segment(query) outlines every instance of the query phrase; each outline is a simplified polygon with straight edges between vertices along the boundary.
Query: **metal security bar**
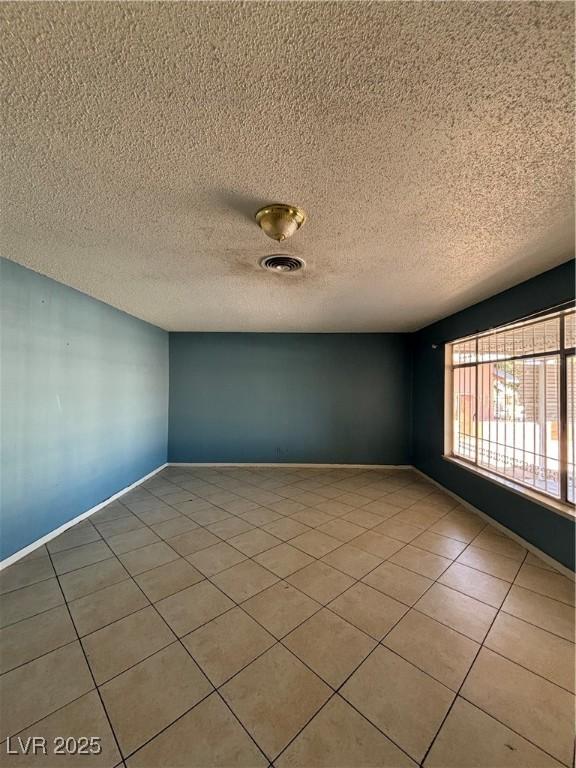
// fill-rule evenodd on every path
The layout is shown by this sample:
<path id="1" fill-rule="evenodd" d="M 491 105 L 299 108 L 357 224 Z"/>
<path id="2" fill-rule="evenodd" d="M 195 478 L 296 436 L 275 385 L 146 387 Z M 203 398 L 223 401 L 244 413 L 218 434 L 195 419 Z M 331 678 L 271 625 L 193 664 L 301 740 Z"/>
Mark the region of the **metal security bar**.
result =
<path id="1" fill-rule="evenodd" d="M 564 502 L 574 502 L 576 497 L 575 460 L 576 449 L 574 424 L 576 319 L 575 309 L 553 313 L 458 340 L 450 344 L 448 361 L 452 377 L 451 400 L 452 413 L 450 442 L 452 455 L 504 478 Z"/>

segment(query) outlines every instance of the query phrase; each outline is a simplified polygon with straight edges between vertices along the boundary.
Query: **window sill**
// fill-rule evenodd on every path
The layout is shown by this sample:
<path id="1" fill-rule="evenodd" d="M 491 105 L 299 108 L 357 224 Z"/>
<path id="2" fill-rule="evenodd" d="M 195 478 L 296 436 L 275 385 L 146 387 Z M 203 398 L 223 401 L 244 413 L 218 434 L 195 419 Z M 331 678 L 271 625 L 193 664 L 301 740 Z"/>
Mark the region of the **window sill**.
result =
<path id="1" fill-rule="evenodd" d="M 526 487 L 476 466 L 470 464 L 453 456 L 444 455 L 443 459 L 460 467 L 494 484 L 504 488 L 512 492 L 544 507 L 555 513 L 572 520 L 576 519 L 576 512 L 574 508 L 571 504 L 565 504 L 527 488 Z"/>

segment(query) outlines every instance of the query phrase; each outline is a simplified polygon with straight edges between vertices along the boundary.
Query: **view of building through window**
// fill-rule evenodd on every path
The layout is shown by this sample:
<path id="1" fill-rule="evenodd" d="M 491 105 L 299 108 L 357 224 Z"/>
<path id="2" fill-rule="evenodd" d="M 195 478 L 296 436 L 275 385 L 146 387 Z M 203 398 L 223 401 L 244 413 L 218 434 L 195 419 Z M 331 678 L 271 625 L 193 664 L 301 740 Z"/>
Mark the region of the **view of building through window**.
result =
<path id="1" fill-rule="evenodd" d="M 558 499 L 571 502 L 575 501 L 574 352 L 576 330 L 574 309 L 548 315 L 537 320 L 512 325 L 452 343 L 450 349 L 452 380 L 451 405 L 453 416 L 451 443 L 453 455 L 506 478 Z"/>

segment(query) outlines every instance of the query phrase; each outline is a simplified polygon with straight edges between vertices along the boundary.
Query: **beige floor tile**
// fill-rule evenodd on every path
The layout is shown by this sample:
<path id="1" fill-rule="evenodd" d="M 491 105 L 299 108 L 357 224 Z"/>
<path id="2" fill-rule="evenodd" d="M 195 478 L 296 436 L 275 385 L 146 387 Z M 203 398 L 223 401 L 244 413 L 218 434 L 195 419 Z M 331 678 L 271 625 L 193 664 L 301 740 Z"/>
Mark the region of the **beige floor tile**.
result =
<path id="1" fill-rule="evenodd" d="M 257 555 L 254 558 L 257 562 L 271 571 L 281 578 L 284 578 L 303 568 L 314 561 L 312 557 L 286 543 L 284 543 Z"/>
<path id="2" fill-rule="evenodd" d="M 150 601 L 156 602 L 203 580 L 204 576 L 184 559 L 178 559 L 135 576 L 135 580 Z"/>
<path id="3" fill-rule="evenodd" d="M 415 605 L 416 609 L 478 642 L 482 642 L 489 629 L 497 611 L 490 606 L 453 589 L 437 583 L 431 587 Z"/>
<path id="4" fill-rule="evenodd" d="M 386 561 L 363 578 L 364 582 L 387 595 L 410 606 L 414 604 L 426 591 L 433 583 L 430 579 Z"/>
<path id="5" fill-rule="evenodd" d="M 220 691 L 232 709 L 260 747 L 271 760 L 282 750 L 330 696 L 332 690 L 279 643 L 257 659 L 222 687 Z"/>
<path id="6" fill-rule="evenodd" d="M 265 568 L 250 560 L 246 560 L 222 572 L 213 577 L 213 582 L 235 602 L 240 603 L 277 582 L 278 578 Z"/>
<path id="7" fill-rule="evenodd" d="M 308 531 L 309 527 L 298 521 L 290 517 L 285 517 L 263 526 L 263 530 L 284 541 L 288 541 L 297 536 Z"/>
<path id="8" fill-rule="evenodd" d="M 513 585 L 503 605 L 502 610 L 517 617 L 559 636 L 572 641 L 575 633 L 575 612 L 574 608 L 565 604 L 538 594 L 532 591 Z"/>
<path id="9" fill-rule="evenodd" d="M 317 530 L 332 536 L 342 542 L 347 542 L 364 533 L 365 529 L 355 524 L 345 520 L 339 519 L 335 519 L 330 522 L 322 525 Z"/>
<path id="10" fill-rule="evenodd" d="M 182 641 L 212 683 L 218 687 L 269 648 L 277 641 L 264 629 L 240 608 L 234 608 L 182 638 Z"/>
<path id="11" fill-rule="evenodd" d="M 277 768 L 416 768 L 416 764 L 368 721 L 339 696 L 334 696 L 320 711 L 274 763 Z"/>
<path id="12" fill-rule="evenodd" d="M 168 505 L 162 504 L 153 509 L 143 511 L 137 513 L 138 517 L 147 525 L 150 526 L 171 520 L 180 515 L 180 512 L 176 509 Z"/>
<path id="13" fill-rule="evenodd" d="M 526 740 L 479 709 L 458 696 L 424 763 L 425 768 L 561 768 L 561 764 Z"/>
<path id="14" fill-rule="evenodd" d="M 199 528 L 170 539 L 166 542 L 177 552 L 183 556 L 189 555 L 213 545 L 220 543 L 220 539 L 208 530 Z"/>
<path id="15" fill-rule="evenodd" d="M 79 635 L 84 636 L 149 605 L 149 601 L 138 587 L 131 579 L 99 590 L 69 603 L 70 612 Z"/>
<path id="16" fill-rule="evenodd" d="M 379 483 L 375 483 L 373 484 L 366 484 L 359 486 L 355 489 L 358 494 L 364 496 L 369 500 L 378 500 L 392 493 L 396 489 L 388 486 L 384 486 Z"/>
<path id="17" fill-rule="evenodd" d="M 446 493 L 437 489 L 426 496 L 422 503 L 439 509 L 444 511 L 455 510 L 461 510 L 463 514 L 470 515 L 472 514 L 460 506 L 459 506 L 457 501 L 447 493 Z"/>
<path id="18" fill-rule="evenodd" d="M 412 497 L 416 501 L 424 500 L 424 498 L 433 492 L 433 487 L 427 483 L 421 482 L 414 482 L 407 485 L 403 486 L 402 491 L 406 494 Z"/>
<path id="19" fill-rule="evenodd" d="M 533 591 L 550 598 L 573 605 L 575 596 L 574 579 L 570 579 L 560 574 L 547 569 L 542 568 L 531 565 L 523 564 L 516 577 L 515 583 L 516 585 Z"/>
<path id="20" fill-rule="evenodd" d="M 248 557 L 252 557 L 262 552 L 278 545 L 283 542 L 265 531 L 258 529 L 253 530 L 228 539 L 228 543 L 240 551 Z"/>
<path id="21" fill-rule="evenodd" d="M 84 657 L 80 644 L 76 641 L 2 675 L 0 682 L 2 693 L 0 700 L 0 741 L 19 732 L 92 689 L 94 684 Z"/>
<path id="22" fill-rule="evenodd" d="M 201 510 L 208 509 L 212 507 L 213 505 L 205 499 L 197 498 L 192 500 L 179 503 L 175 505 L 179 511 L 187 516 L 191 515 Z"/>
<path id="23" fill-rule="evenodd" d="M 510 583 L 459 563 L 454 563 L 438 578 L 439 582 L 459 591 L 496 608 L 500 608 L 510 588 Z"/>
<path id="24" fill-rule="evenodd" d="M 275 502 L 270 505 L 270 509 L 279 513 L 282 515 L 291 515 L 306 509 L 306 507 L 303 503 L 296 502 L 290 499 L 282 499 L 281 501 Z"/>
<path id="25" fill-rule="evenodd" d="M 364 510 L 373 513 L 379 516 L 383 521 L 394 517 L 403 509 L 396 504 L 392 503 L 390 495 L 386 495 L 381 499 L 370 502 L 362 508 Z M 411 499 L 411 503 L 413 503 L 415 499 Z"/>
<path id="26" fill-rule="evenodd" d="M 224 542 L 219 543 L 188 556 L 187 560 L 206 576 L 212 576 L 245 560 L 246 556 L 235 548 Z"/>
<path id="27" fill-rule="evenodd" d="M 393 519 L 412 525 L 420 527 L 424 529 L 434 525 L 444 517 L 444 512 L 437 509 L 429 507 L 421 503 L 415 503 L 412 507 L 401 510 Z"/>
<path id="28" fill-rule="evenodd" d="M 166 540 L 177 536 L 181 534 L 197 528 L 197 524 L 189 518 L 183 515 L 179 515 L 179 516 L 155 525 L 151 526 L 154 531 L 161 539 Z"/>
<path id="29" fill-rule="evenodd" d="M 202 526 L 204 526 L 229 519 L 231 517 L 230 513 L 215 506 L 211 506 L 190 514 L 190 519 Z"/>
<path id="30" fill-rule="evenodd" d="M 242 533 L 253 530 L 253 526 L 246 521 L 238 517 L 231 517 L 227 519 L 207 526 L 207 530 L 220 538 L 220 539 L 227 540 Z"/>
<path id="31" fill-rule="evenodd" d="M 471 567 L 498 578 L 511 582 L 513 581 L 520 567 L 521 563 L 517 560 L 470 545 L 464 551 L 458 558 L 457 562 Z"/>
<path id="32" fill-rule="evenodd" d="M 65 574 L 60 577 L 60 584 L 67 600 L 72 601 L 103 588 L 122 582 L 130 578 L 128 573 L 116 556 Z"/>
<path id="33" fill-rule="evenodd" d="M 383 522 L 381 517 L 371 512 L 367 511 L 362 508 L 358 508 L 353 511 L 345 515 L 342 519 L 358 525 L 366 529 L 371 529 L 377 526 Z"/>
<path id="34" fill-rule="evenodd" d="M 344 681 L 365 658 L 376 645 L 376 641 L 331 611 L 322 609 L 290 633 L 283 642 L 293 653 L 330 685 L 335 688 L 341 685 Z"/>
<path id="35" fill-rule="evenodd" d="M 143 527 L 113 536 L 107 539 L 107 543 L 117 556 L 118 555 L 161 541 L 160 537 L 151 529 L 147 527 Z"/>
<path id="36" fill-rule="evenodd" d="M 560 572 L 559 568 L 554 567 L 551 563 L 537 556 L 529 551 L 524 562 L 528 565 L 532 565 L 549 570 Z"/>
<path id="37" fill-rule="evenodd" d="M 401 509 L 406 508 L 412 506 L 415 502 L 414 498 L 410 495 L 406 494 L 401 489 L 399 490 L 387 495 L 384 500 L 388 504 Z"/>
<path id="38" fill-rule="evenodd" d="M 104 541 L 98 541 L 92 543 L 80 546 L 73 549 L 57 553 L 52 556 L 55 571 L 59 575 L 102 561 L 113 556 L 113 552 Z"/>
<path id="39" fill-rule="evenodd" d="M 410 610 L 385 637 L 381 642 L 386 646 L 451 689 L 457 691 L 464 679 L 479 649 L 479 644 L 444 625 L 414 610 Z"/>
<path id="40" fill-rule="evenodd" d="M 300 535 L 290 541 L 291 544 L 301 550 L 315 558 L 319 558 L 327 554 L 341 545 L 341 542 L 333 537 L 319 531 L 313 530 Z"/>
<path id="41" fill-rule="evenodd" d="M 162 541 L 125 553 L 118 556 L 120 560 L 129 573 L 134 576 L 178 559 L 179 555 L 166 543 Z"/>
<path id="42" fill-rule="evenodd" d="M 294 513 L 289 518 L 306 526 L 306 528 L 316 528 L 331 521 L 333 518 L 326 514 L 318 510 L 309 508 L 305 508 L 304 510 Z"/>
<path id="43" fill-rule="evenodd" d="M 430 530 L 435 533 L 467 543 L 472 542 L 476 536 L 480 533 L 485 526 L 484 521 L 463 521 L 451 519 L 447 517 L 436 522 L 431 526 Z"/>
<path id="44" fill-rule="evenodd" d="M 361 578 L 378 566 L 383 561 L 376 556 L 348 544 L 344 545 L 324 556 L 322 561 L 357 579 Z"/>
<path id="45" fill-rule="evenodd" d="M 18 559 L 17 563 L 22 564 L 34 560 L 48 557 L 48 551 L 46 545 L 40 545 L 31 551 L 26 555 Z"/>
<path id="46" fill-rule="evenodd" d="M 406 606 L 370 587 L 361 583 L 357 583 L 329 604 L 331 610 L 361 630 L 379 641 L 408 610 Z"/>
<path id="47" fill-rule="evenodd" d="M 353 511 L 355 507 L 344 502 L 343 503 L 342 497 L 335 499 L 323 500 L 323 501 L 314 505 L 315 509 L 325 513 L 334 518 L 339 518 Z"/>
<path id="48" fill-rule="evenodd" d="M 342 695 L 416 761 L 421 762 L 454 698 L 453 692 L 386 648 L 379 646 L 350 678 L 340 691 Z"/>
<path id="49" fill-rule="evenodd" d="M 158 768 L 163 765 L 173 768 L 266 768 L 268 762 L 217 694 L 215 692 L 202 702 L 147 744 L 127 761 L 127 768 Z"/>
<path id="50" fill-rule="evenodd" d="M 131 516 L 133 515 L 127 507 L 119 502 L 113 502 L 90 516 L 90 521 L 98 527 L 98 524 L 122 518 L 122 517 Z"/>
<path id="51" fill-rule="evenodd" d="M 156 607 L 165 620 L 179 637 L 190 632 L 233 607 L 233 602 L 212 584 L 205 580 L 166 598 L 156 603 Z"/>
<path id="52" fill-rule="evenodd" d="M 213 690 L 212 686 L 180 643 L 173 643 L 100 687 L 102 697 L 124 756 L 129 755 L 196 704 Z"/>
<path id="53" fill-rule="evenodd" d="M 485 646 L 537 674 L 574 693 L 575 644 L 505 613 L 499 613 L 485 641 Z"/>
<path id="54" fill-rule="evenodd" d="M 9 625 L 55 607 L 64 603 L 64 598 L 61 592 L 57 579 L 52 578 L 0 595 L 0 627 Z"/>
<path id="55" fill-rule="evenodd" d="M 294 497 L 293 496 L 294 500 L 299 502 L 309 507 L 314 507 L 319 504 L 325 501 L 325 497 L 319 495 L 310 491 L 308 492 L 304 492 Z"/>
<path id="56" fill-rule="evenodd" d="M 568 766 L 572 759 L 574 731 L 574 698 L 572 694 L 483 647 L 461 691 L 461 695 Z"/>
<path id="57" fill-rule="evenodd" d="M 145 524 L 134 514 L 127 512 L 126 516 L 119 517 L 108 521 L 101 522 L 95 521 L 95 526 L 101 535 L 106 539 L 108 539 L 117 535 L 138 529 L 144 528 Z"/>
<path id="58" fill-rule="evenodd" d="M 76 633 L 66 606 L 58 606 L 0 630 L 0 675 L 12 669 L 71 642 L 76 639 Z"/>
<path id="59" fill-rule="evenodd" d="M 370 530 L 353 540 L 353 545 L 358 548 L 383 559 L 389 558 L 400 550 L 406 545 L 397 540 L 383 535 L 372 530 Z"/>
<path id="60" fill-rule="evenodd" d="M 519 561 L 523 560 L 526 554 L 526 549 L 507 536 L 500 533 L 490 526 L 487 526 L 473 541 L 474 546 L 480 548 L 500 554 L 508 556 Z"/>
<path id="61" fill-rule="evenodd" d="M 259 593 L 244 603 L 242 607 L 257 621 L 276 637 L 281 638 L 322 607 L 314 600 L 296 588 L 282 581 Z"/>
<path id="62" fill-rule="evenodd" d="M 337 496 L 338 500 L 354 508 L 364 507 L 367 504 L 368 500 L 365 496 L 349 492 Z M 318 493 L 324 496 L 324 493 L 319 490 Z"/>
<path id="63" fill-rule="evenodd" d="M 0 765 L 6 768 L 10 766 L 20 766 L 24 768 L 66 768 L 74 766 L 80 768 L 110 768 L 119 764 L 121 759 L 112 731 L 98 695 L 96 691 L 91 691 L 61 708 L 31 727 L 17 734 L 24 745 L 29 738 L 38 737 L 46 739 L 47 755 L 40 752 L 36 755 L 29 754 L 25 756 L 21 755 L 14 757 L 7 755 L 4 745 L 0 745 Z M 58 754 L 55 749 L 55 738 L 73 738 L 80 744 L 87 735 L 97 737 L 100 753 L 76 754 Z"/>
<path id="64" fill-rule="evenodd" d="M 339 571 L 323 562 L 314 562 L 286 579 L 291 584 L 320 603 L 325 604 L 343 592 L 354 583 L 354 579 Z"/>
<path id="65" fill-rule="evenodd" d="M 220 506 L 227 511 L 235 515 L 241 515 L 247 512 L 261 508 L 256 502 L 244 499 L 238 496 L 235 497 L 235 498 L 227 502 L 220 502 Z"/>
<path id="66" fill-rule="evenodd" d="M 98 685 L 106 681 L 176 640 L 175 636 L 152 607 L 148 607 L 109 625 L 83 638 L 82 643 L 95 679 Z"/>
<path id="67" fill-rule="evenodd" d="M 90 523 L 84 524 L 80 523 L 65 532 L 48 543 L 47 548 L 49 552 L 54 553 L 99 540 L 101 537 L 99 532 Z"/>
<path id="68" fill-rule="evenodd" d="M 260 507 L 241 514 L 241 517 L 251 525 L 260 526 L 273 522 L 276 520 L 281 519 L 282 515 L 279 513 L 263 507 Z"/>
<path id="69" fill-rule="evenodd" d="M 0 592 L 2 594 L 54 577 L 54 569 L 48 557 L 41 557 L 23 562 L 18 562 L 6 568 L 0 572 Z"/>
<path id="70" fill-rule="evenodd" d="M 390 558 L 390 562 L 400 566 L 431 579 L 436 579 L 451 565 L 452 561 L 448 558 L 442 557 L 431 552 L 423 550 L 409 544 Z"/>
<path id="71" fill-rule="evenodd" d="M 422 534 L 422 528 L 398 521 L 393 518 L 384 521 L 373 529 L 377 532 L 405 543 L 409 543 L 418 536 Z"/>
<path id="72" fill-rule="evenodd" d="M 454 539 L 440 535 L 431 531 L 425 531 L 412 541 L 412 545 L 419 548 L 450 559 L 454 559 L 460 555 L 467 545 Z"/>

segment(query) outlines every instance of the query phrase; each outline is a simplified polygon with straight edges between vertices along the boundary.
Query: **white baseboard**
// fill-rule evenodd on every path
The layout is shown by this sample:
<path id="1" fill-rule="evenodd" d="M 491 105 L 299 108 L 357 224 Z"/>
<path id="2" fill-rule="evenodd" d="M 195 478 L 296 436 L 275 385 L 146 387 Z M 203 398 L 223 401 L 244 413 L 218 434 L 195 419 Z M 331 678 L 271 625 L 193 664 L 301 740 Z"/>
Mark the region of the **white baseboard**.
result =
<path id="1" fill-rule="evenodd" d="M 554 568 L 562 573 L 570 579 L 574 579 L 574 573 L 568 568 L 541 550 L 531 543 L 527 541 L 510 529 L 500 523 L 489 515 L 483 512 L 462 498 L 422 471 L 414 467 L 415 472 L 456 500 L 467 509 L 482 518 L 482 519 L 501 531 Z"/>
<path id="2" fill-rule="evenodd" d="M 16 562 L 64 532 L 68 529 L 75 525 L 122 496 L 149 479 L 168 466 L 166 462 L 148 474 L 104 500 L 104 501 L 84 512 L 22 549 L 0 562 L 0 571 Z"/>
<path id="3" fill-rule="evenodd" d="M 256 463 L 252 462 L 238 463 L 212 462 L 202 463 L 176 462 L 168 462 L 167 466 L 172 467 L 224 468 L 290 468 L 315 469 L 326 468 L 330 469 L 335 468 L 353 468 L 376 469 L 413 469 L 412 465 L 369 464 L 340 464 L 330 463 L 326 464 L 316 463 L 289 463 L 285 462 L 273 463 Z"/>

